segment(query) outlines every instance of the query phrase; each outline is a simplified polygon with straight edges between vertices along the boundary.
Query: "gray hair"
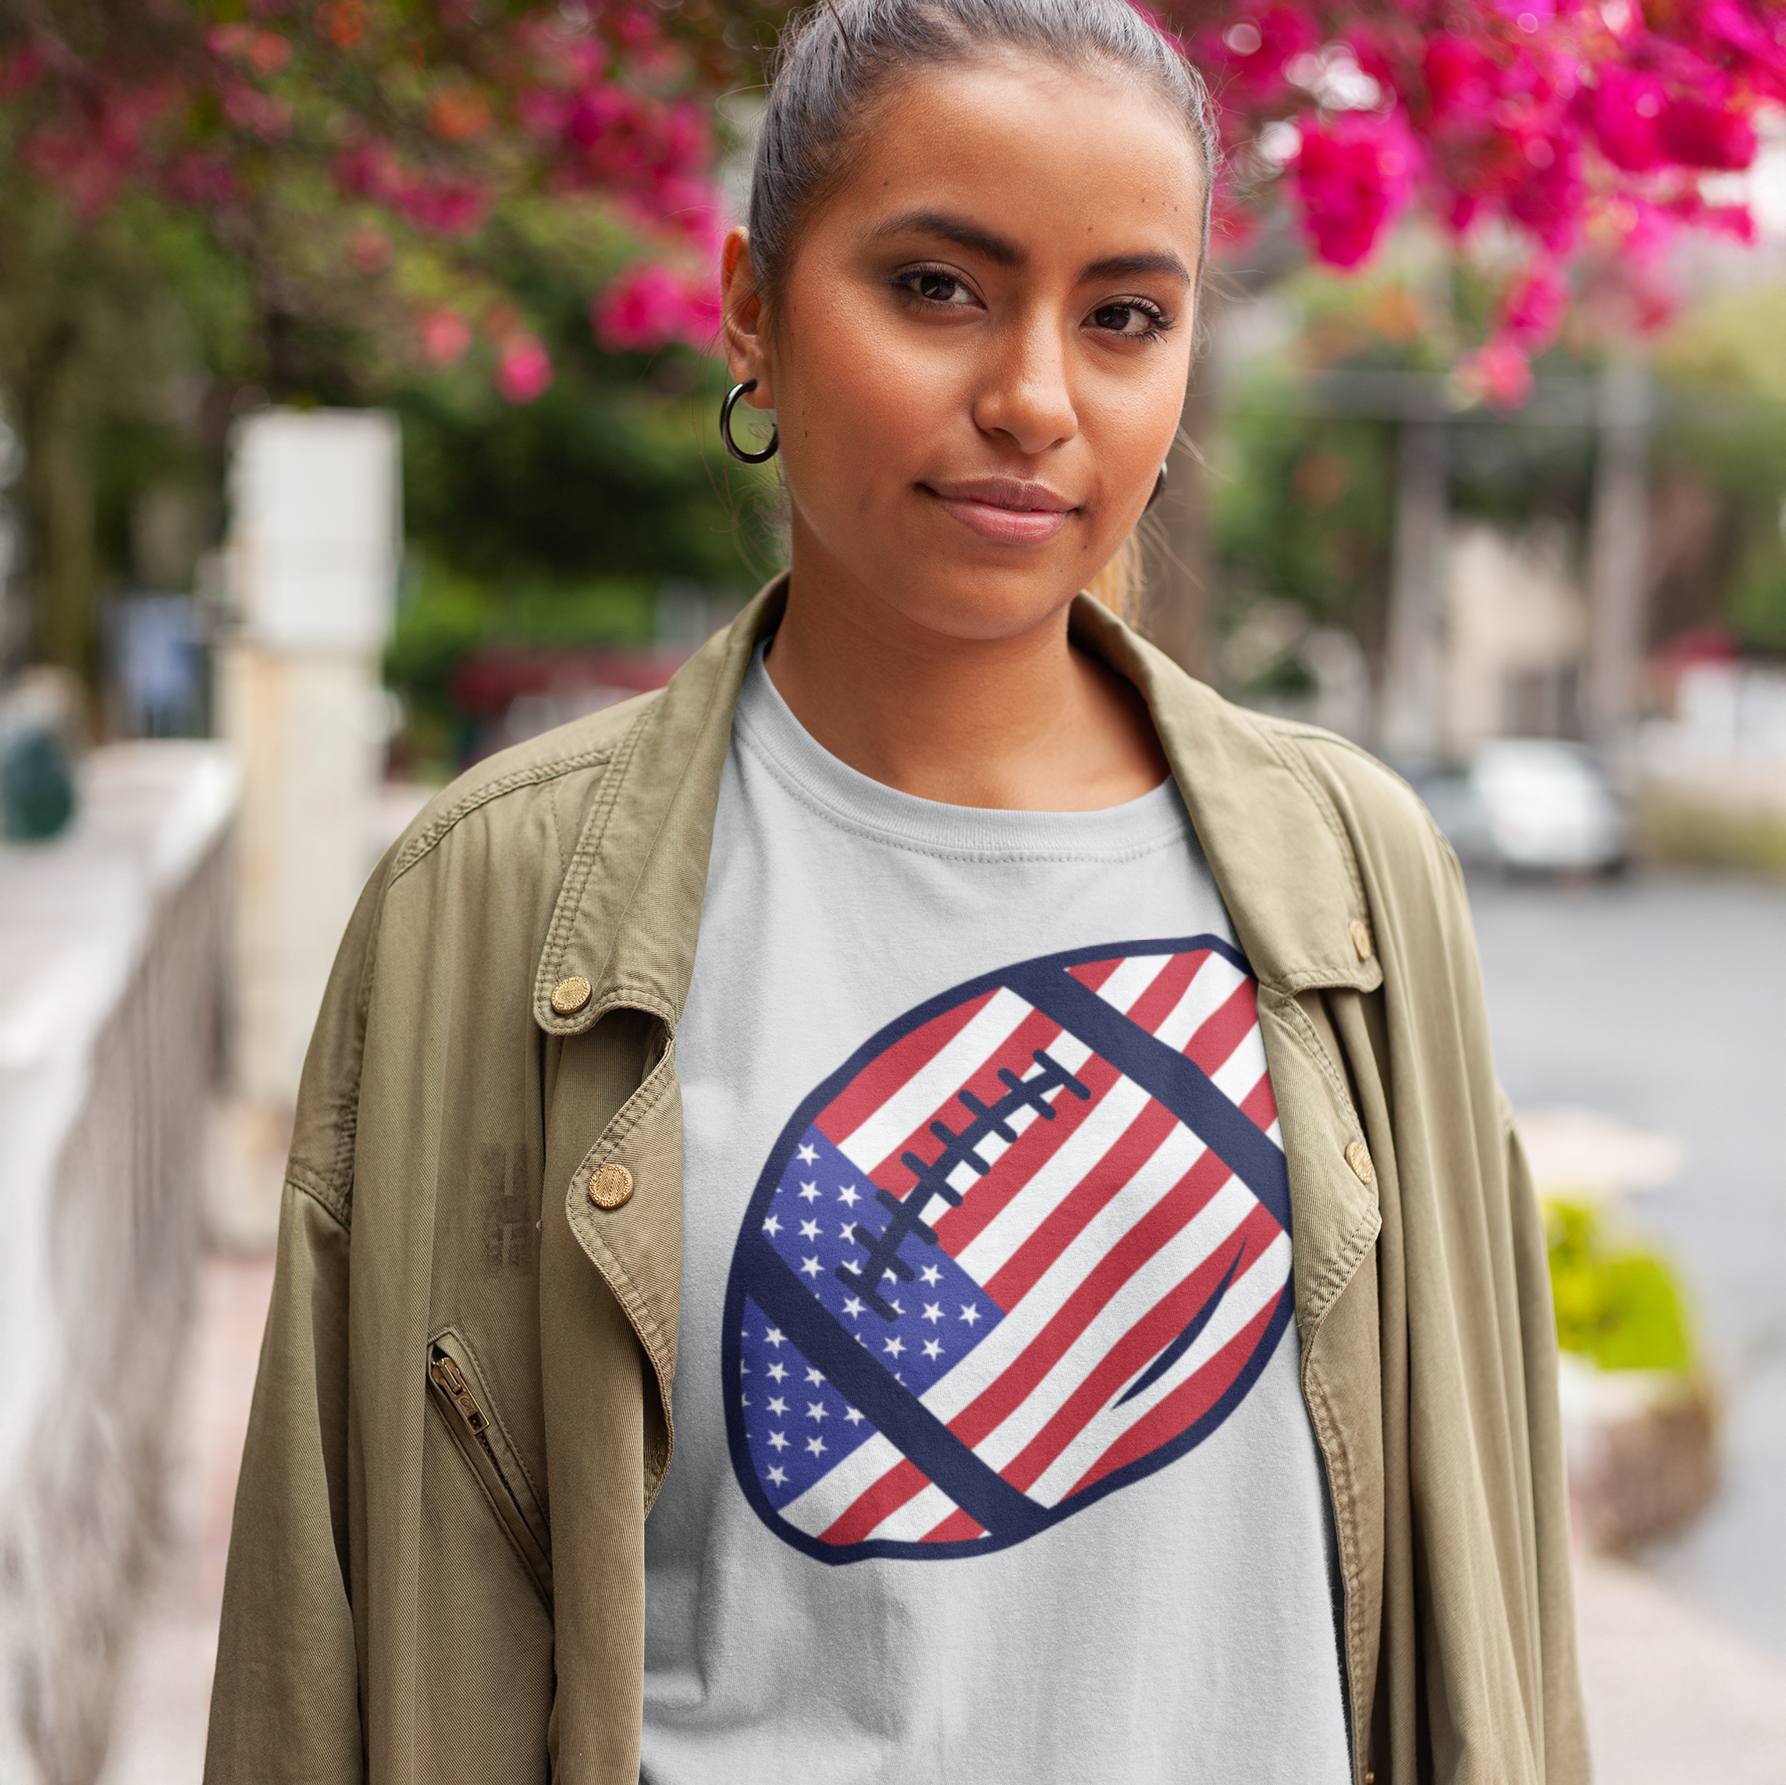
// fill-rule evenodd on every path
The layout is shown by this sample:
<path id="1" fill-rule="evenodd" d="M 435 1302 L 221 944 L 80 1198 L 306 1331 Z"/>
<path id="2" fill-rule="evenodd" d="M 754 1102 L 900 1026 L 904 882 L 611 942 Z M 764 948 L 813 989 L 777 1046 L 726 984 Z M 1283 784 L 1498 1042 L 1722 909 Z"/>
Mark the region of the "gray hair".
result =
<path id="1" fill-rule="evenodd" d="M 1070 70 L 1099 64 L 1137 77 L 1183 118 L 1204 169 L 1199 273 L 1207 255 L 1210 211 L 1219 153 L 1205 84 L 1174 41 L 1125 0 L 825 0 L 790 21 L 779 42 L 755 156 L 749 211 L 752 280 L 772 309 L 783 290 L 799 233 L 813 211 L 850 178 L 870 108 L 922 68 L 966 63 L 1003 49 L 1029 54 Z"/>

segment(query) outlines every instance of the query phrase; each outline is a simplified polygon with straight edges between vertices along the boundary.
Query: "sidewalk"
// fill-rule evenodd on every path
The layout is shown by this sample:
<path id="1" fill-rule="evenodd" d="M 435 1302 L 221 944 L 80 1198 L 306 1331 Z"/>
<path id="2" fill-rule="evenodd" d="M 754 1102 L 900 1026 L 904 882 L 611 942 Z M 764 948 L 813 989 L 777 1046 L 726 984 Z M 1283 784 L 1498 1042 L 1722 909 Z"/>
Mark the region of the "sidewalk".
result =
<path id="1" fill-rule="evenodd" d="M 183 1437 L 170 1494 L 166 1560 L 147 1603 L 121 1703 L 111 1759 L 99 1785 L 196 1785 L 201 1773 L 206 1713 L 235 1480 L 272 1276 L 271 1260 L 210 1257 L 204 1263 L 196 1332 L 178 1408 Z M 1584 1556 L 1577 1574 L 1582 1653 L 1598 1785 L 1786 1785 L 1786 1661 L 1768 1656 L 1715 1625 L 1639 1568 Z"/>

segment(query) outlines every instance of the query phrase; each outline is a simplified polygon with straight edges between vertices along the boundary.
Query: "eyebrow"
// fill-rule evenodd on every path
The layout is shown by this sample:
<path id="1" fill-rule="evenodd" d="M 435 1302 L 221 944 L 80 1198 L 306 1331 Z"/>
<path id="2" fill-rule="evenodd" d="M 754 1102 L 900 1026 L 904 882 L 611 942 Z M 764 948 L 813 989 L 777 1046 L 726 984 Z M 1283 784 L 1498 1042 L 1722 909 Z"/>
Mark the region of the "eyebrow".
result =
<path id="1" fill-rule="evenodd" d="M 1018 245 L 968 220 L 931 210 L 912 210 L 888 219 L 872 230 L 872 238 L 878 240 L 909 233 L 925 234 L 943 238 L 978 254 L 1001 267 L 1017 269 L 1026 265 L 1028 256 Z M 1137 253 L 1107 257 L 1087 265 L 1080 273 L 1077 283 L 1151 274 L 1170 276 L 1189 286 L 1193 279 L 1178 256 L 1168 253 Z"/>

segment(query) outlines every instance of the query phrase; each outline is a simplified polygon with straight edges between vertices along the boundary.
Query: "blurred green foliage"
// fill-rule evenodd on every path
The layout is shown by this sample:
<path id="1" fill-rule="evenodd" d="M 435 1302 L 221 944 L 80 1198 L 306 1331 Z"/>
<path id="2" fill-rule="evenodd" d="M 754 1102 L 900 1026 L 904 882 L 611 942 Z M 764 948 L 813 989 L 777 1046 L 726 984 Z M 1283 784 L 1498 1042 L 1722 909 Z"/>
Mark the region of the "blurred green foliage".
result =
<path id="1" fill-rule="evenodd" d="M 1604 1216 L 1592 1205 L 1548 1200 L 1545 1206 L 1550 1274 L 1560 1348 L 1589 1357 L 1600 1369 L 1687 1372 L 1694 1360 L 1683 1295 L 1671 1267 L 1659 1255 L 1642 1247 L 1618 1242 L 1607 1231 Z"/>

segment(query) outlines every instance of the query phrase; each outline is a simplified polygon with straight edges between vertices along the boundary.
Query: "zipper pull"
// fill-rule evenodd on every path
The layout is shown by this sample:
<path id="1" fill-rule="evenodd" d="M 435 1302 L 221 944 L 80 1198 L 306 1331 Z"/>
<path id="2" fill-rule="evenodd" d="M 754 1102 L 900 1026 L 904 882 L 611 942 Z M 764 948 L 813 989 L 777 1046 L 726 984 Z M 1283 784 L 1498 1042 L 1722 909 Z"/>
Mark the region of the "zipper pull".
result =
<path id="1" fill-rule="evenodd" d="M 486 1429 L 487 1420 L 454 1360 L 436 1346 L 432 1353 L 429 1367 L 431 1378 L 446 1394 L 471 1431 L 480 1434 Z"/>

